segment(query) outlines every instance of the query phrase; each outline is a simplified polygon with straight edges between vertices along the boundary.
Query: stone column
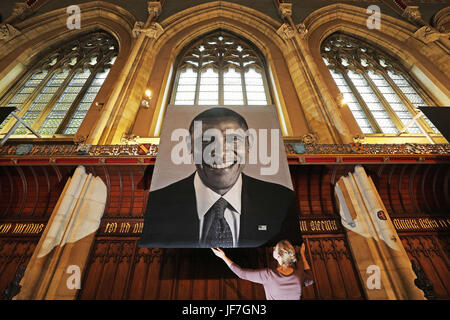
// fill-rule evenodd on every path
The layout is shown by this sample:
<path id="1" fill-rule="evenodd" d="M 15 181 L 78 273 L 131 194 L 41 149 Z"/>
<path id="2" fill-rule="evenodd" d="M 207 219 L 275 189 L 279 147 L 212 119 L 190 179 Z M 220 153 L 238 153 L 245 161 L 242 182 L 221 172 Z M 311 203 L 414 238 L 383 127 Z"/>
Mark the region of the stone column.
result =
<path id="1" fill-rule="evenodd" d="M 284 22 L 276 32 L 289 44 L 293 51 L 286 54 L 286 61 L 292 73 L 292 78 L 302 103 L 309 128 L 314 131 L 309 134 L 312 136 L 316 136 L 319 143 L 347 143 L 352 141 L 352 136 L 347 126 L 343 120 L 340 112 L 334 112 L 334 106 L 335 102 L 329 94 L 327 89 L 323 82 L 319 70 L 315 67 L 316 63 L 312 57 L 306 41 L 308 34 L 306 26 L 302 23 L 295 25 L 292 16 L 292 2 L 282 2 L 278 4 L 279 13 Z M 333 106 L 330 110 L 329 104 Z"/>
<path id="2" fill-rule="evenodd" d="M 366 173 L 362 166 L 356 166 L 354 172 L 340 178 L 335 187 L 335 192 L 339 207 L 342 223 L 345 228 L 349 244 L 363 288 L 368 299 L 384 299 L 397 300 L 424 299 L 424 293 L 416 287 L 414 283 L 416 276 L 413 271 L 411 263 L 382 201 L 372 180 Z"/>
<path id="3" fill-rule="evenodd" d="M 81 281 L 91 247 L 102 216 L 105 208 L 107 192 L 106 185 L 99 177 L 95 177 L 91 174 L 87 174 L 83 166 L 78 166 L 71 178 L 69 178 L 37 246 L 30 260 L 21 283 L 21 291 L 14 299 L 22 300 L 29 299 L 76 299 L 77 290 L 77 278 Z"/>
<path id="4" fill-rule="evenodd" d="M 118 144 L 122 143 L 122 138 L 126 137 L 133 125 L 140 108 L 142 99 L 147 88 L 146 87 L 151 70 L 142 73 L 143 65 L 152 65 L 152 61 L 147 61 L 154 58 L 153 54 L 149 54 L 153 49 L 154 44 L 164 31 L 163 27 L 155 21 L 161 13 L 162 7 L 161 2 L 152 0 L 148 0 L 148 17 L 146 22 L 136 21 L 132 32 L 135 39 L 132 49 L 122 73 L 124 75 L 123 82 L 115 84 L 120 88 L 120 93 L 116 99 L 108 101 L 104 107 L 104 111 L 95 125 L 86 141 L 87 144 Z"/>

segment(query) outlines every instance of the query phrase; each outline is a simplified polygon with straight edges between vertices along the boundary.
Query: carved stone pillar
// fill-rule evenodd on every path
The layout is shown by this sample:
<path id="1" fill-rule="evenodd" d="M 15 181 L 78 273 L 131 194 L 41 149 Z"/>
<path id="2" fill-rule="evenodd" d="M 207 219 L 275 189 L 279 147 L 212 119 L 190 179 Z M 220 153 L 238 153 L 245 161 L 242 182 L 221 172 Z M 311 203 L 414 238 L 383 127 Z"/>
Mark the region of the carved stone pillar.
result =
<path id="1" fill-rule="evenodd" d="M 157 1 L 148 1 L 148 17 L 145 23 L 140 21 L 136 22 L 133 29 L 133 35 L 135 39 L 132 50 L 122 71 L 123 74 L 128 74 L 127 79 L 122 85 L 121 93 L 117 100 L 106 104 L 104 108 L 105 112 L 101 116 L 96 126 L 92 131 L 91 135 L 87 138 L 86 143 L 91 144 L 119 144 L 124 136 L 129 134 L 139 110 L 140 105 L 148 82 L 148 74 L 140 69 L 151 51 L 155 40 L 159 38 L 164 31 L 163 27 L 155 21 L 161 13 L 162 7 L 161 2 Z"/>
<path id="2" fill-rule="evenodd" d="M 77 288 L 72 285 L 78 283 L 69 279 L 72 275 L 81 281 L 86 262 L 104 211 L 107 191 L 106 186 L 100 178 L 86 173 L 83 166 L 79 166 L 75 171 L 72 177 L 68 180 L 37 246 L 30 260 L 21 283 L 21 292 L 14 298 L 19 300 L 64 299 L 76 299 Z"/>
<path id="3" fill-rule="evenodd" d="M 20 34 L 20 31 L 18 30 L 13 26 L 9 24 L 4 24 L 0 25 L 0 41 L 7 41 L 11 39 Z"/>
<path id="4" fill-rule="evenodd" d="M 335 187 L 335 193 L 338 200 L 342 223 L 346 230 L 349 245 L 365 292 L 368 299 L 386 299 L 397 300 L 424 299 L 424 294 L 413 284 L 416 277 L 412 269 L 411 263 L 382 201 L 371 178 L 366 173 L 362 166 L 357 166 L 354 172 L 340 178 Z"/>

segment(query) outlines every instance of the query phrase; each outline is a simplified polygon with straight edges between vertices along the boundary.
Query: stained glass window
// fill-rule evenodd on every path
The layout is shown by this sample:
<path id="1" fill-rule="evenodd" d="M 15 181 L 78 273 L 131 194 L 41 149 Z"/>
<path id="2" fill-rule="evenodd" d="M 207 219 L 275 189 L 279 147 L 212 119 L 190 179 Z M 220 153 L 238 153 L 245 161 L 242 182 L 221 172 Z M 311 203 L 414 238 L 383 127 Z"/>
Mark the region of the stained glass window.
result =
<path id="1" fill-rule="evenodd" d="M 431 105 L 435 105 L 432 101 L 394 58 L 389 56 L 381 50 L 359 39 L 340 33 L 330 35 L 322 44 L 321 49 L 323 59 L 343 96 L 345 101 L 355 118 L 363 133 L 367 134 L 376 133 L 396 134 L 407 133 L 418 134 L 439 133 L 436 128 L 417 107 Z M 415 116 L 417 121 L 412 121 Z"/>
<path id="2" fill-rule="evenodd" d="M 0 100 L 0 104 L 6 106 L 13 106 L 19 109 L 16 113 L 29 125 L 40 134 L 46 135 L 59 134 L 75 134 L 88 111 L 105 79 L 117 55 L 118 49 L 117 41 L 108 33 L 101 31 L 96 31 L 81 36 L 57 48 L 41 58 L 37 64 Z M 8 118 L 0 126 L 0 130 L 6 133 L 15 124 L 15 119 Z M 20 125 L 13 134 L 27 134 L 31 133 L 24 126 Z"/>
<path id="3" fill-rule="evenodd" d="M 172 100 L 172 104 L 179 105 L 267 105 L 271 103 L 264 66 L 263 59 L 258 50 L 248 43 L 229 33 L 223 31 L 219 31 L 208 35 L 190 45 L 181 55 L 177 68 L 177 73 Z"/>

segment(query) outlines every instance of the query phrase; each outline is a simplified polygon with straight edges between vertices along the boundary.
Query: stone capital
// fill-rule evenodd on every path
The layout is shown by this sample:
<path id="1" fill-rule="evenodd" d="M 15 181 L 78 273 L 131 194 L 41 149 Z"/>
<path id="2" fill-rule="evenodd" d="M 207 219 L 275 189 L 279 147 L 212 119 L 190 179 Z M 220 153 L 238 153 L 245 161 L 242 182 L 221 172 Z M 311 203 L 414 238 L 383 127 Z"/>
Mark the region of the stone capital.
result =
<path id="1" fill-rule="evenodd" d="M 156 22 L 151 23 L 149 27 L 145 29 L 145 23 L 143 22 L 137 21 L 134 26 L 133 31 L 133 35 L 136 39 L 140 33 L 142 33 L 146 36 L 155 39 L 157 39 L 164 31 L 163 27 L 158 23 Z"/>
<path id="2" fill-rule="evenodd" d="M 308 32 L 308 30 L 305 24 L 304 23 L 300 23 L 296 25 L 297 30 L 299 34 L 301 39 L 305 38 Z"/>
<path id="3" fill-rule="evenodd" d="M 277 30 L 277 34 L 283 38 L 284 40 L 288 40 L 293 38 L 295 34 L 295 31 L 289 24 L 285 23 L 280 26 L 281 27 Z"/>
<path id="4" fill-rule="evenodd" d="M 426 44 L 436 41 L 442 38 L 443 39 L 448 39 L 450 35 L 450 33 L 449 32 L 445 33 L 441 33 L 435 29 L 429 26 L 424 26 L 420 28 L 413 34 L 413 37 L 421 41 Z"/>
<path id="5" fill-rule="evenodd" d="M 7 41 L 22 33 L 18 30 L 13 26 L 9 24 L 4 24 L 0 25 L 0 40 Z"/>

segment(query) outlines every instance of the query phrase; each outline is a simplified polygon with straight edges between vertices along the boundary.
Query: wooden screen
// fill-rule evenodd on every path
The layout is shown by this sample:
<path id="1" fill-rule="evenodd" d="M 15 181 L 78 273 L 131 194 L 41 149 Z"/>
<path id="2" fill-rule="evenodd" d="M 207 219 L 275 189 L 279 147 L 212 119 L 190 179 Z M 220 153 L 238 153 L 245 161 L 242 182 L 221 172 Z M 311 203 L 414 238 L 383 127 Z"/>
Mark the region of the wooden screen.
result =
<path id="1" fill-rule="evenodd" d="M 138 248 L 138 242 L 142 226 L 146 200 L 152 173 L 153 166 L 109 167 L 92 167 L 104 180 L 108 187 L 107 207 L 92 251 L 78 299 L 253 299 L 265 299 L 263 287 L 237 278 L 209 249 L 160 249 Z M 308 258 L 311 263 L 316 281 L 314 285 L 304 289 L 304 299 L 359 299 L 364 298 L 354 267 L 346 239 L 334 207 L 332 179 L 341 173 L 325 167 L 316 166 L 292 167 L 292 177 L 297 195 L 300 217 L 305 224 L 305 236 Z M 260 248 L 256 249 L 239 249 L 227 250 L 231 259 L 244 267 L 255 268 L 274 265 L 271 248 Z"/>
<path id="2" fill-rule="evenodd" d="M 139 248 L 137 244 L 143 227 L 143 218 L 153 169 L 152 165 L 96 165 L 86 167 L 87 171 L 102 178 L 108 189 L 106 208 L 83 276 L 82 287 L 77 296 L 81 299 L 265 299 L 263 286 L 238 279 L 231 273 L 223 262 L 215 257 L 209 249 L 157 249 Z M 447 300 L 450 296 L 449 253 L 449 165 L 406 165 L 366 165 L 366 170 L 371 175 L 411 260 L 416 261 L 432 284 L 434 297 Z M 304 288 L 303 299 L 361 299 L 365 298 L 335 203 L 334 194 L 334 184 L 342 175 L 354 170 L 353 165 L 291 165 L 291 174 L 296 196 L 301 232 L 306 244 L 306 253 L 314 275 L 315 285 Z M 73 173 L 75 166 L 4 166 L 0 167 L 0 288 L 1 292 L 11 282 L 21 266 L 26 266 L 67 180 Z M 273 265 L 272 250 L 268 248 L 228 250 L 230 257 L 243 267 L 255 268 Z"/>
<path id="3" fill-rule="evenodd" d="M 370 171 L 382 199 L 398 232 L 400 238 L 411 261 L 415 261 L 425 274 L 427 279 L 432 283 L 432 296 L 437 299 L 450 299 L 450 262 L 449 258 L 450 226 L 450 195 L 449 191 L 450 185 L 450 165 L 407 165 L 373 166 L 368 168 Z"/>
<path id="4" fill-rule="evenodd" d="M 31 257 L 48 220 L 68 178 L 72 173 L 73 167 L 41 166 L 0 166 L 0 298 L 3 291 L 15 277 L 21 267 L 26 267 Z"/>

